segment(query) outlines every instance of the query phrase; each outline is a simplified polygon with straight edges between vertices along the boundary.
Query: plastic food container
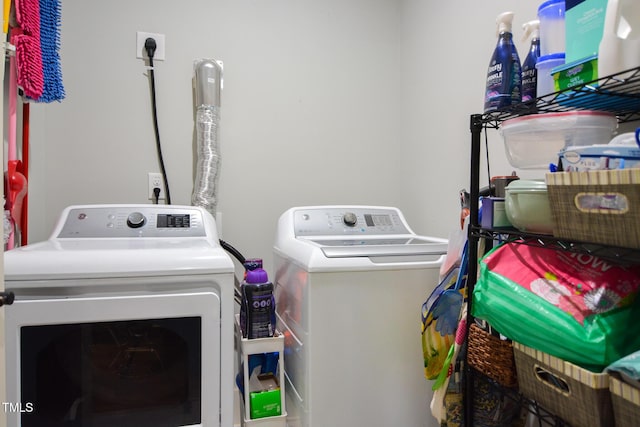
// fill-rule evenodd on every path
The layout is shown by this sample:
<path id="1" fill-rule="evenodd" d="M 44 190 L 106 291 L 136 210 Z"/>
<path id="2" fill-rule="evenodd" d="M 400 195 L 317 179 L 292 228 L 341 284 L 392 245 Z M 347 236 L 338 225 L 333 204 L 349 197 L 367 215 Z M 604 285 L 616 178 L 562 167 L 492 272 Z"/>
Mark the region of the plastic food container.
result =
<path id="1" fill-rule="evenodd" d="M 568 146 L 578 146 L 608 143 L 617 127 L 617 120 L 615 115 L 606 112 L 586 111 L 572 111 L 568 112 L 537 114 L 519 117 L 503 121 L 500 131 L 504 141 L 507 158 L 512 167 L 523 169 L 548 169 L 550 163 L 557 163 L 559 151 Z"/>
<path id="2" fill-rule="evenodd" d="M 565 53 L 557 53 L 539 57 L 536 63 L 537 75 L 537 96 L 540 97 L 556 91 L 554 78 L 552 74 L 553 67 L 554 68 L 565 64 Z"/>
<path id="3" fill-rule="evenodd" d="M 538 9 L 538 18 L 540 22 L 539 26 L 540 36 L 540 55 L 544 56 L 555 53 L 565 53 L 565 0 L 550 0 L 542 3 Z"/>
<path id="4" fill-rule="evenodd" d="M 512 181 L 506 188 L 505 207 L 506 215 L 510 223 L 519 230 L 526 232 L 542 234 L 553 234 L 553 222 L 546 184 L 544 180 L 520 180 Z"/>
<path id="5" fill-rule="evenodd" d="M 627 133 L 615 138 L 627 138 L 633 144 L 618 144 L 614 143 L 585 146 L 568 147 L 561 151 L 559 158 L 562 163 L 563 171 L 568 172 L 595 170 L 626 169 L 629 168 L 640 168 L 640 148 L 635 142 L 635 133 Z M 616 141 L 623 141 L 622 139 Z"/>

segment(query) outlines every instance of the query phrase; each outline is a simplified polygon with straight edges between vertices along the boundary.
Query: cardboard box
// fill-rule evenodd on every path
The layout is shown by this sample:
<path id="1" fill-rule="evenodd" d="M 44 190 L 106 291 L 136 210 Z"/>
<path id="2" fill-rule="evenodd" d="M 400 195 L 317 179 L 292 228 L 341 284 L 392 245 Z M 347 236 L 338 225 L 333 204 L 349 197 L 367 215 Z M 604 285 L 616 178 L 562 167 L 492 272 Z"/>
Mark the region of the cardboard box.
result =
<path id="1" fill-rule="evenodd" d="M 281 391 L 276 377 L 272 373 L 265 374 L 253 375 L 250 379 L 250 390 L 249 394 L 250 406 L 250 415 L 251 419 L 255 419 L 267 417 L 278 416 L 282 414 L 281 397 Z"/>
<path id="2" fill-rule="evenodd" d="M 619 145 L 600 144 L 588 146 L 573 146 L 563 149 L 559 154 L 564 172 L 576 172 L 592 170 L 625 169 L 626 168 L 640 168 L 640 148 L 637 146 L 627 146 Z"/>
<path id="3" fill-rule="evenodd" d="M 566 62 L 569 63 L 583 59 L 598 54 L 599 46 L 603 33 L 607 4 L 607 0 L 565 0 L 565 46 Z"/>
<path id="4" fill-rule="evenodd" d="M 482 199 L 482 216 L 481 225 L 482 227 L 491 229 L 512 227 L 512 225 L 507 218 L 504 198 L 492 197 L 486 197 Z"/>

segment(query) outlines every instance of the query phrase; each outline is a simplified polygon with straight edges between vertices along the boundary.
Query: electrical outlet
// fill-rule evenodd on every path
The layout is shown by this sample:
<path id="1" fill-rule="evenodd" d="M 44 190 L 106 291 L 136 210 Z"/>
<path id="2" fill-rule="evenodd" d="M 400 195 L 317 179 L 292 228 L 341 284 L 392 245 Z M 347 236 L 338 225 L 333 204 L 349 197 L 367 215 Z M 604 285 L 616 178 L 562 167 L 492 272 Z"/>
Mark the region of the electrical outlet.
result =
<path id="1" fill-rule="evenodd" d="M 159 60 L 157 61 L 165 60 L 165 34 L 152 33 L 139 31 L 136 34 L 136 58 L 141 59 L 147 59 L 148 57 L 146 50 L 144 46 L 147 38 L 153 38 L 156 42 L 156 50 L 154 54 L 154 61 Z"/>
<path id="2" fill-rule="evenodd" d="M 160 192 L 158 200 L 163 200 L 165 199 L 163 178 L 161 173 L 156 173 L 148 172 L 148 196 L 149 200 L 155 200 L 156 198 L 154 192 L 154 188 L 159 188 Z"/>

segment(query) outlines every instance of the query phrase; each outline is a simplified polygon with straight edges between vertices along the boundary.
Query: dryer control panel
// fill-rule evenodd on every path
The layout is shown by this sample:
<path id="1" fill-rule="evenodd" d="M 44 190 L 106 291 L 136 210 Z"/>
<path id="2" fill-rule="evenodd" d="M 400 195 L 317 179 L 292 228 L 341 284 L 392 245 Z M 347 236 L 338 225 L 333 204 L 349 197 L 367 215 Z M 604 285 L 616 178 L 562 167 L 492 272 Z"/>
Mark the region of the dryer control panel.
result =
<path id="1" fill-rule="evenodd" d="M 294 212 L 294 232 L 296 237 L 311 236 L 368 235 L 372 236 L 381 235 L 400 235 L 413 234 L 399 210 L 394 208 L 378 207 L 336 207 L 302 208 Z"/>
<path id="2" fill-rule="evenodd" d="M 68 208 L 64 211 L 54 232 L 54 238 L 116 238 L 139 237 L 203 237 L 207 235 L 205 216 L 210 214 L 197 207 L 162 205 L 90 205 L 86 206 L 76 206 Z"/>

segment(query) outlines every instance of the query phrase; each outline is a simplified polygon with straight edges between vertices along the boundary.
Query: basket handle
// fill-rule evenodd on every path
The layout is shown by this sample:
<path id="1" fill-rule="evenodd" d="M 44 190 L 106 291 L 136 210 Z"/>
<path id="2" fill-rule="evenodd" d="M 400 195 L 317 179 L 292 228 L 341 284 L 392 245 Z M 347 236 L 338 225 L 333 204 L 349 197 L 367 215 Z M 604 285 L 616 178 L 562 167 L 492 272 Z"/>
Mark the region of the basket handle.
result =
<path id="1" fill-rule="evenodd" d="M 574 198 L 575 205 L 578 211 L 585 213 L 608 214 L 626 214 L 629 210 L 629 200 L 624 194 L 617 192 L 579 192 Z"/>
<path id="2" fill-rule="evenodd" d="M 551 372 L 540 366 L 536 364 L 533 366 L 535 376 L 539 381 L 548 386 L 563 394 L 567 395 L 571 395 L 571 390 L 568 383 Z"/>

